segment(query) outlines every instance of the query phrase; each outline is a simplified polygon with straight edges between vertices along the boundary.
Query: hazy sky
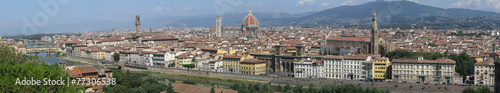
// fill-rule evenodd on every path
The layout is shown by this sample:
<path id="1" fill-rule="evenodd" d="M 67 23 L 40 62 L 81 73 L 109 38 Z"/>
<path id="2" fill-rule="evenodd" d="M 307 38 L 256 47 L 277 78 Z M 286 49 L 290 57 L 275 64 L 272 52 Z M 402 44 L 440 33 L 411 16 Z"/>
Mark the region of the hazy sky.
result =
<path id="1" fill-rule="evenodd" d="M 136 14 L 140 14 L 142 18 L 162 17 L 183 16 L 208 15 L 218 15 L 230 13 L 243 13 L 251 9 L 258 12 L 279 12 L 300 13 L 312 11 L 319 11 L 330 8 L 346 5 L 357 5 L 375 0 L 98 0 L 37 0 L 8 0 L 0 4 L 0 11 L 3 14 L 0 18 L 0 33 L 9 33 L 16 32 L 31 33 L 62 32 L 60 31 L 47 31 L 46 27 L 50 27 L 55 28 L 59 27 L 64 28 L 64 24 L 72 24 L 103 21 L 110 22 L 118 22 L 133 21 Z M 500 0 L 407 0 L 421 4 L 444 8 L 463 8 L 499 12 L 500 10 Z"/>

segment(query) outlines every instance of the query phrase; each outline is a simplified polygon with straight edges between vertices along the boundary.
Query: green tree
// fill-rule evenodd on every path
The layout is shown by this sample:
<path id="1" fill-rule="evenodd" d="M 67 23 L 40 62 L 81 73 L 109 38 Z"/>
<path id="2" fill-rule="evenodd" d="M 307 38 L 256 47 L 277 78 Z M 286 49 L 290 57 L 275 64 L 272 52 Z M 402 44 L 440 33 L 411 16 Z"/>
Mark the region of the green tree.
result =
<path id="1" fill-rule="evenodd" d="M 461 92 L 464 93 L 475 93 L 475 90 L 472 88 L 468 87 L 466 88 Z"/>
<path id="2" fill-rule="evenodd" d="M 167 93 L 175 93 L 173 87 L 172 83 L 171 81 L 167 87 L 166 92 Z"/>
<path id="3" fill-rule="evenodd" d="M 184 64 L 183 67 L 185 67 L 189 69 L 191 69 L 195 67 L 195 64 Z"/>
<path id="4" fill-rule="evenodd" d="M 113 55 L 113 60 L 116 62 L 118 62 L 120 59 L 119 53 L 115 52 Z"/>
<path id="5" fill-rule="evenodd" d="M 385 46 L 379 46 L 379 53 L 381 56 L 385 56 L 385 55 L 387 52 L 384 47 Z"/>
<path id="6" fill-rule="evenodd" d="M 321 48 L 318 53 L 319 55 L 323 55 L 322 52 Z"/>
<path id="7" fill-rule="evenodd" d="M 25 93 L 48 93 L 52 92 L 59 93 L 73 93 L 78 92 L 84 88 L 82 86 L 72 85 L 56 85 L 47 86 L 49 85 L 22 85 L 16 84 L 16 80 L 24 80 L 24 77 L 26 77 L 26 80 L 31 80 L 32 77 L 34 81 L 35 80 L 42 80 L 45 78 L 53 80 L 58 80 L 61 78 L 65 79 L 69 78 L 69 74 L 65 71 L 61 70 L 62 68 L 57 64 L 49 65 L 43 61 L 39 61 L 38 57 L 34 56 L 27 56 L 24 54 L 16 54 L 15 50 L 4 45 L 0 45 L 0 93 L 18 93 L 16 92 Z M 43 84 L 43 81 L 40 83 Z"/>
<path id="8" fill-rule="evenodd" d="M 438 46 L 434 43 L 429 43 L 429 46 L 434 47 Z"/>
<path id="9" fill-rule="evenodd" d="M 123 82 L 123 86 L 126 88 L 132 88 L 132 83 L 131 82 L 132 78 L 130 74 L 130 70 L 129 72 L 128 68 L 125 74 L 125 78 L 124 76 L 123 80 L 124 78 Z"/>
<path id="10" fill-rule="evenodd" d="M 477 88 L 475 92 L 478 93 L 492 93 L 492 91 L 488 88 L 490 87 L 482 86 L 478 88 Z"/>
<path id="11" fill-rule="evenodd" d="M 215 93 L 215 89 L 212 87 L 210 91 L 210 93 Z"/>
<path id="12" fill-rule="evenodd" d="M 196 62 L 196 60 L 194 56 L 193 56 L 191 60 L 191 62 Z"/>

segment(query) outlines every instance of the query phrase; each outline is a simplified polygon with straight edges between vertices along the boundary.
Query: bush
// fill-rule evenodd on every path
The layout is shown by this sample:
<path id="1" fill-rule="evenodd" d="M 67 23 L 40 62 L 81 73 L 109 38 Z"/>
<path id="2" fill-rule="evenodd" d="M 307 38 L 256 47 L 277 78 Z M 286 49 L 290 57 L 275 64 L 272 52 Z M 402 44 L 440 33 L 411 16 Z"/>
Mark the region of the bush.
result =
<path id="1" fill-rule="evenodd" d="M 464 93 L 475 93 L 475 90 L 472 88 L 468 87 L 466 88 L 461 92 Z"/>

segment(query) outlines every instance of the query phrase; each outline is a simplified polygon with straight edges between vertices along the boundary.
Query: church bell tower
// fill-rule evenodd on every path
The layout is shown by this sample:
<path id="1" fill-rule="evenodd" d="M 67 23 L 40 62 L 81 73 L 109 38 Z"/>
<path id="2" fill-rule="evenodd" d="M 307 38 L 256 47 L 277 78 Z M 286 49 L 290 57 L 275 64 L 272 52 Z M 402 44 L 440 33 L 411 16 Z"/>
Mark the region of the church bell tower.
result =
<path id="1" fill-rule="evenodd" d="M 379 44 L 380 46 L 378 39 L 379 38 L 378 33 L 378 27 L 377 23 L 376 19 L 377 21 L 375 10 L 374 12 L 373 17 L 372 21 L 373 19 L 371 30 L 371 53 L 374 54 L 379 54 Z"/>

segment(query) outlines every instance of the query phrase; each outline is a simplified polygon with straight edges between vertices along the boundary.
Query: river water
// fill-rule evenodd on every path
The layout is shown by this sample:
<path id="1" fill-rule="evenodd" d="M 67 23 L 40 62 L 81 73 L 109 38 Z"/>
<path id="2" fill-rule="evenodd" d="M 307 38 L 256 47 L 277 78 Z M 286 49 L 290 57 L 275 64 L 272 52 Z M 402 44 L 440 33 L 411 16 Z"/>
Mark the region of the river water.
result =
<path id="1" fill-rule="evenodd" d="M 38 56 L 40 61 L 44 61 L 48 64 L 51 65 L 55 63 L 60 65 L 59 62 L 64 61 L 65 61 L 67 66 L 77 65 L 76 63 L 70 62 L 62 59 L 56 56 L 58 55 L 54 53 L 50 53 L 49 57 L 48 55 L 47 57 L 47 53 L 40 53 L 37 55 L 36 56 Z M 34 54 L 27 54 L 26 55 L 30 56 L 34 56 L 36 55 Z"/>

